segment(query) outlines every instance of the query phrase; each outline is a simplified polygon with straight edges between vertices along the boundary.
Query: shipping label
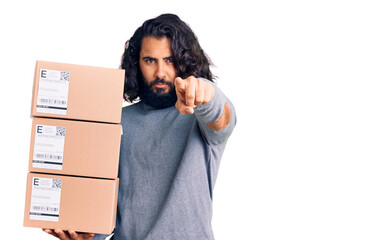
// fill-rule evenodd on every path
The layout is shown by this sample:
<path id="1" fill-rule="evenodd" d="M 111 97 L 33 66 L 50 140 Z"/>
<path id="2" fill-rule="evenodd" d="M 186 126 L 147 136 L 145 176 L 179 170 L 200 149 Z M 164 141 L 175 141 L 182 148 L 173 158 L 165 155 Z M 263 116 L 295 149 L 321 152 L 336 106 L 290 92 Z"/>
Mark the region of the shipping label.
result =
<path id="1" fill-rule="evenodd" d="M 57 114 L 66 115 L 67 111 L 68 93 L 70 78 L 70 72 L 61 71 L 44 69 L 40 69 L 39 76 L 38 92 L 37 101 L 37 112 L 44 113 Z"/>
<path id="2" fill-rule="evenodd" d="M 31 200 L 30 209 L 30 220 L 37 220 L 57 222 L 59 221 L 60 202 L 61 194 L 61 186 L 62 182 L 61 179 L 47 178 L 37 177 L 33 177 L 32 182 Z"/>
<path id="3" fill-rule="evenodd" d="M 36 124 L 35 131 L 35 136 L 33 156 L 32 167 L 35 168 L 42 168 L 47 169 L 62 170 L 64 150 L 66 128 L 62 126 L 56 126 Z"/>

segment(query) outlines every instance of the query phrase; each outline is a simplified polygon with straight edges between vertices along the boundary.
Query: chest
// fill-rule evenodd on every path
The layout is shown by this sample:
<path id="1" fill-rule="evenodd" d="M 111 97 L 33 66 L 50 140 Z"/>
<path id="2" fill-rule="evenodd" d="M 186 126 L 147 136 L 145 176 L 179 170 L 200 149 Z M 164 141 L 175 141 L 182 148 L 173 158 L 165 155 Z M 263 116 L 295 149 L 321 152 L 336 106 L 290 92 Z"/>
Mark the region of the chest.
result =
<path id="1" fill-rule="evenodd" d="M 179 159 L 180 159 L 188 142 L 189 138 L 194 130 L 196 121 L 193 115 L 182 115 L 175 111 L 154 111 L 154 112 L 137 115 L 130 119 L 123 125 L 124 129 L 122 140 L 121 152 L 126 154 L 131 160 L 135 164 L 148 167 L 154 166 L 161 167 L 173 164 Z"/>

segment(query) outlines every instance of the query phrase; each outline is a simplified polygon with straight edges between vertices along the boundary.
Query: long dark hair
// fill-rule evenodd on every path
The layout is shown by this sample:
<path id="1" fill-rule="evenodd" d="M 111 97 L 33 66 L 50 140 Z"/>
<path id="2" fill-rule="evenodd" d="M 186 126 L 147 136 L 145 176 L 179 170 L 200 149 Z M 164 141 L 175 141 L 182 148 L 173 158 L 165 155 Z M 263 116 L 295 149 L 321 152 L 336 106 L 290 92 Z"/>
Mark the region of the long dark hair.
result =
<path id="1" fill-rule="evenodd" d="M 174 58 L 174 64 L 179 77 L 186 78 L 190 76 L 201 77 L 213 81 L 214 77 L 209 69 L 212 63 L 208 56 L 204 52 L 200 46 L 196 36 L 188 25 L 177 16 L 173 14 L 163 14 L 155 18 L 145 21 L 143 25 L 136 30 L 134 34 L 125 44 L 125 50 L 122 56 L 121 64 L 121 68 L 125 70 L 124 99 L 129 102 L 134 101 L 139 95 L 139 90 L 143 80 L 139 65 L 139 61 L 142 39 L 147 36 L 151 36 L 159 39 L 166 36 L 171 42 L 172 53 Z"/>

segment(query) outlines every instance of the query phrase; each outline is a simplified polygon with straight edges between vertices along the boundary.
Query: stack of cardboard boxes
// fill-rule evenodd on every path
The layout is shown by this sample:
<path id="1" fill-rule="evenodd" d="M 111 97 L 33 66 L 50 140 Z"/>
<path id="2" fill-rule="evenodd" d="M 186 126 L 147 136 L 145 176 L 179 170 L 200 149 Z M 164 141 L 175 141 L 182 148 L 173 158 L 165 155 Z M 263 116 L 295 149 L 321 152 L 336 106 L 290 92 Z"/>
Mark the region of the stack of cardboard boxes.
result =
<path id="1" fill-rule="evenodd" d="M 84 66 L 49 62 L 37 61 L 35 73 L 31 114 L 33 118 L 32 124 L 31 139 L 24 222 L 24 226 L 32 227 L 69 230 L 94 233 L 110 234 L 115 227 L 118 187 L 118 169 L 120 145 L 122 131 L 121 124 L 122 98 L 124 83 L 124 70 Z"/>

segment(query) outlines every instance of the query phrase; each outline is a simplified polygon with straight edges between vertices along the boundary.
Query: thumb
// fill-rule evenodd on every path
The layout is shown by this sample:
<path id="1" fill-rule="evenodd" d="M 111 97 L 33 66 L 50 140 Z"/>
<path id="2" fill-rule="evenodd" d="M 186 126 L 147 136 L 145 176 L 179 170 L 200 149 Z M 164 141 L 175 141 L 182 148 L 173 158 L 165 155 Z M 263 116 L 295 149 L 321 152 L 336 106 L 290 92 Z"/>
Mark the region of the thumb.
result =
<path id="1" fill-rule="evenodd" d="M 184 103 L 185 101 L 184 97 L 185 91 L 185 82 L 181 77 L 177 77 L 174 82 L 176 94 L 178 98 L 178 100 Z"/>

